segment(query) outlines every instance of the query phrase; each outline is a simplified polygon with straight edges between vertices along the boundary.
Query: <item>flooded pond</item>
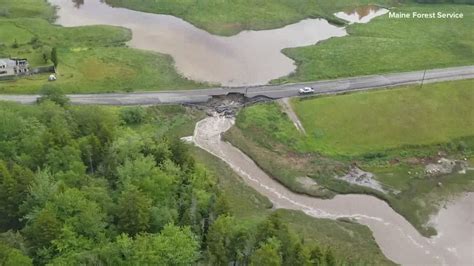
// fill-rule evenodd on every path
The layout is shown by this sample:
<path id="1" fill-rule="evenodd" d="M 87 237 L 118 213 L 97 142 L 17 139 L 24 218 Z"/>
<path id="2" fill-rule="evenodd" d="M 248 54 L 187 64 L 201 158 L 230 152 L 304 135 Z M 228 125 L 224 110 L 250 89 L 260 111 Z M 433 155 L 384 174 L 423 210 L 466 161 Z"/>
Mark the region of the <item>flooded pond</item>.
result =
<path id="1" fill-rule="evenodd" d="M 52 4 L 59 7 L 57 23 L 64 26 L 79 26 L 100 24 L 126 27 L 132 30 L 134 38 L 128 43 L 131 47 L 159 52 L 171 55 L 174 59 L 177 70 L 183 75 L 194 80 L 220 84 L 227 86 L 261 85 L 267 83 L 271 80 L 287 75 L 296 69 L 294 61 L 282 54 L 281 50 L 285 48 L 311 45 L 328 38 L 346 36 L 345 28 L 329 24 L 325 19 L 306 19 L 279 29 L 259 31 L 244 31 L 234 36 L 226 37 L 213 35 L 179 18 L 173 16 L 147 13 L 121 8 L 114 8 L 98 0 L 86 0 L 83 4 L 79 5 L 71 0 L 47 0 Z"/>
<path id="2" fill-rule="evenodd" d="M 458 259 L 455 264 L 460 265 L 474 265 L 474 193 L 466 193 L 466 194 L 449 202 L 448 203 L 445 208 L 441 209 L 439 213 L 432 218 L 432 225 L 438 230 L 438 236 L 434 237 L 432 242 L 437 245 L 445 247 L 452 255 Z"/>
<path id="3" fill-rule="evenodd" d="M 356 219 L 360 223 L 368 226 L 373 233 L 374 238 L 384 254 L 390 259 L 399 264 L 406 265 L 473 265 L 472 250 L 474 238 L 474 219 L 473 215 L 474 193 L 468 194 L 460 200 L 455 201 L 433 218 L 432 223 L 439 232 L 438 236 L 431 238 L 425 238 L 403 217 L 397 213 L 385 202 L 375 197 L 366 195 L 339 195 L 332 199 L 325 200 L 294 193 L 269 176 L 262 170 L 247 156 L 229 143 L 221 140 L 221 134 L 233 126 L 235 120 L 222 117 L 209 117 L 197 123 L 193 138 L 194 143 L 198 146 L 226 162 L 246 183 L 257 191 L 271 200 L 276 208 L 282 208 L 300 210 L 313 217 L 334 219 L 345 217 Z"/>
<path id="4" fill-rule="evenodd" d="M 352 24 L 353 23 L 367 23 L 374 18 L 385 14 L 389 12 L 389 10 L 373 5 L 369 5 L 365 6 L 362 6 L 357 8 L 344 11 L 333 14 L 337 17 L 345 20 Z"/>

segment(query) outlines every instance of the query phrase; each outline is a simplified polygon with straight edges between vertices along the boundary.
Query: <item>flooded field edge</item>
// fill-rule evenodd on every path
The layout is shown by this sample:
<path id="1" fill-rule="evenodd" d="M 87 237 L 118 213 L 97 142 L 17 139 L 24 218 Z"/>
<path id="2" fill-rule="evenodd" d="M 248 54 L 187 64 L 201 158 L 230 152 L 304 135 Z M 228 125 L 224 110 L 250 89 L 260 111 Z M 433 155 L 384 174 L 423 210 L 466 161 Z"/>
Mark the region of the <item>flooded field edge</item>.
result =
<path id="1" fill-rule="evenodd" d="M 108 25 L 124 27 L 130 29 L 134 35 L 128 44 L 134 48 L 152 51 L 170 55 L 173 59 L 178 73 L 191 80 L 232 87 L 260 85 L 267 84 L 271 81 L 288 75 L 295 71 L 297 67 L 294 61 L 282 53 L 282 49 L 308 46 L 335 37 L 342 37 L 347 35 L 345 27 L 332 24 L 325 19 L 319 18 L 307 19 L 275 29 L 263 30 L 246 30 L 232 36 L 223 36 L 213 35 L 180 18 L 169 15 L 154 14 L 130 10 L 123 8 L 113 8 L 98 0 L 91 0 L 86 2 L 79 7 L 75 6 L 71 0 L 47 0 L 51 4 L 58 7 L 56 23 L 66 27 L 93 25 Z M 358 23 L 365 23 L 378 16 L 383 14 L 378 11 L 371 11 L 370 15 L 364 15 Z"/>

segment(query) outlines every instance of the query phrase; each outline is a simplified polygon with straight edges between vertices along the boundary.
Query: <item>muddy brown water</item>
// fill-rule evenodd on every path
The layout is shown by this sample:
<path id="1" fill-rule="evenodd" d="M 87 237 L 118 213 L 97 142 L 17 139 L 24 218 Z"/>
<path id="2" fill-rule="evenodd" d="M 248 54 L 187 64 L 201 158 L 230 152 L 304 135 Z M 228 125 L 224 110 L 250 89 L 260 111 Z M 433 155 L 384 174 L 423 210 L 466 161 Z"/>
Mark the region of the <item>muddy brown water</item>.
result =
<path id="1" fill-rule="evenodd" d="M 244 31 L 234 36 L 226 37 L 213 35 L 179 18 L 173 16 L 147 13 L 135 11 L 123 8 L 114 8 L 98 0 L 85 0 L 83 5 L 78 5 L 71 0 L 47 0 L 52 4 L 59 7 L 57 23 L 64 26 L 79 26 L 100 24 L 126 27 L 132 30 L 133 37 L 129 45 L 136 48 L 154 51 L 171 55 L 174 59 L 177 70 L 183 75 L 194 80 L 231 86 L 259 85 L 267 83 L 271 80 L 287 75 L 296 69 L 294 61 L 282 54 L 281 50 L 285 48 L 311 45 L 332 37 L 341 37 L 347 34 L 345 28 L 332 25 L 323 19 L 306 19 L 279 29 L 258 31 Z"/>
<path id="2" fill-rule="evenodd" d="M 193 138 L 195 144 L 226 162 L 250 186 L 273 202 L 275 207 L 300 210 L 313 217 L 334 219 L 345 217 L 356 219 L 360 223 L 368 226 L 372 231 L 375 239 L 384 254 L 390 259 L 397 263 L 404 265 L 473 265 L 474 262 L 472 256 L 474 221 L 473 213 L 474 193 L 467 194 L 460 201 L 454 201 L 433 218 L 433 224 L 440 232 L 435 238 L 428 238 L 421 236 L 417 230 L 385 202 L 374 197 L 366 195 L 339 195 L 328 201 L 294 193 L 270 177 L 262 170 L 245 154 L 230 144 L 221 140 L 221 134 L 231 128 L 234 123 L 233 119 L 221 117 L 209 117 L 197 123 Z"/>
<path id="3" fill-rule="evenodd" d="M 389 12 L 389 10 L 379 7 L 375 5 L 368 5 L 366 6 L 362 6 L 357 8 L 339 12 L 335 13 L 334 15 L 349 22 L 350 23 L 367 23 L 374 18 L 385 14 Z"/>

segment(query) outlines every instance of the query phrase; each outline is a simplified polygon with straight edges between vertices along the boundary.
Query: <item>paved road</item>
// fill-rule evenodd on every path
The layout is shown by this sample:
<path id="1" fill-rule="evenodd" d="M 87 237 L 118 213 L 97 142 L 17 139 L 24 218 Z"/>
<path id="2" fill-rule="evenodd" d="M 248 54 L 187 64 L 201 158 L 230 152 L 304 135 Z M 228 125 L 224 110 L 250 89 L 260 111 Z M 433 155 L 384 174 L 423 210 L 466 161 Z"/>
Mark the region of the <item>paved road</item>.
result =
<path id="1" fill-rule="evenodd" d="M 154 92 L 132 93 L 86 94 L 80 94 L 68 95 L 74 104 L 94 104 L 117 105 L 147 105 L 165 103 L 196 103 L 205 102 L 213 96 L 226 95 L 229 93 L 244 93 L 247 97 L 264 96 L 275 99 L 294 96 L 298 96 L 298 89 L 304 86 L 312 86 L 315 90 L 315 94 L 331 94 L 395 86 L 407 84 L 419 84 L 424 77 L 424 83 L 464 79 L 474 79 L 474 64 L 473 66 L 457 67 L 424 71 L 419 71 L 400 73 L 381 75 L 374 75 L 340 79 L 303 83 L 279 85 L 271 85 L 251 87 L 227 88 L 218 88 L 191 90 L 181 90 Z M 30 104 L 35 102 L 38 95 L 0 95 L 0 100 L 5 100 L 14 101 L 26 104 Z"/>

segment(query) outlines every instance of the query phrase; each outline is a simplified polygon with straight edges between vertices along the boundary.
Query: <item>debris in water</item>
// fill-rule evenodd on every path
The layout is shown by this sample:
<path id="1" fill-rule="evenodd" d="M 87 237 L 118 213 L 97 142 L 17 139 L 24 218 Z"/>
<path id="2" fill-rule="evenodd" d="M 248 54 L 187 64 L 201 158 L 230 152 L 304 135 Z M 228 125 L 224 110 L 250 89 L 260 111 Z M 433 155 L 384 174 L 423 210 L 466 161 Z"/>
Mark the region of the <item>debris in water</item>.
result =
<path id="1" fill-rule="evenodd" d="M 347 174 L 343 176 L 336 176 L 337 179 L 343 180 L 349 183 L 361 186 L 367 187 L 380 191 L 384 193 L 388 193 L 387 192 L 378 181 L 374 178 L 374 174 L 364 171 L 359 168 L 355 166 L 353 166 Z"/>
<path id="2" fill-rule="evenodd" d="M 458 173 L 465 174 L 468 169 L 468 164 L 466 161 L 458 160 L 451 160 L 446 158 L 442 158 L 437 161 L 437 163 L 433 163 L 426 165 L 425 169 L 425 173 L 430 176 L 433 176 L 445 174 L 450 174 L 456 171 L 458 171 Z"/>
<path id="3" fill-rule="evenodd" d="M 193 136 L 189 136 L 185 137 L 182 137 L 181 140 L 182 141 L 186 143 L 194 143 L 194 141 Z"/>

